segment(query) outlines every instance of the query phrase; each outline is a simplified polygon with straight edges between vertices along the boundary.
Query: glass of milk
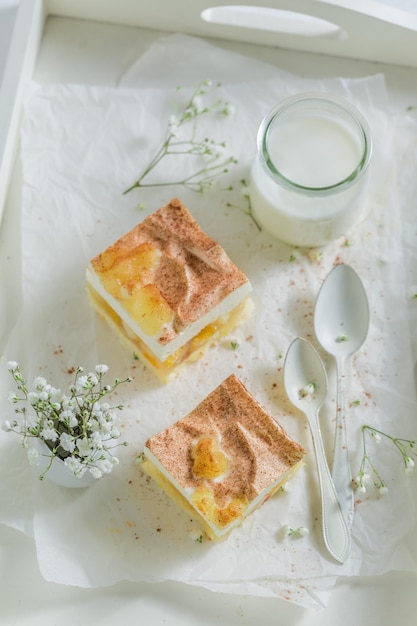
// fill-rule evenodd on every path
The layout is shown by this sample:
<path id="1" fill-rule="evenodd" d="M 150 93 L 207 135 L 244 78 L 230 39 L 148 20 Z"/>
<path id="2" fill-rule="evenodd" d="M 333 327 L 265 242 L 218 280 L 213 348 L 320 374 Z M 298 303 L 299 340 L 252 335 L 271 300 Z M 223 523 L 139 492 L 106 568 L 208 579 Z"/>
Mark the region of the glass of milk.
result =
<path id="1" fill-rule="evenodd" d="M 279 239 L 289 244 L 312 247 L 326 244 L 344 234 L 362 215 L 364 206 L 363 191 L 366 185 L 367 175 L 372 152 L 372 138 L 367 122 L 356 108 L 344 100 L 322 93 L 303 93 L 285 100 L 270 112 L 261 123 L 257 139 L 257 155 L 252 166 L 250 184 L 250 195 L 253 213 L 260 225 Z"/>

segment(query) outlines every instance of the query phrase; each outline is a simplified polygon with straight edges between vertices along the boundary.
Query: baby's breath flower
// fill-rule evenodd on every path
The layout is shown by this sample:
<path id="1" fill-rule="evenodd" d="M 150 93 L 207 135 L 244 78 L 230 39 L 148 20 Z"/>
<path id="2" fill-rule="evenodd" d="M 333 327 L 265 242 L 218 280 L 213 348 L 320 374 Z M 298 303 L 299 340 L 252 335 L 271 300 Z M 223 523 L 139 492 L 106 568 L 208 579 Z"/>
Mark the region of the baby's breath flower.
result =
<path id="1" fill-rule="evenodd" d="M 100 451 L 103 447 L 103 443 L 102 438 L 99 432 L 97 430 L 92 433 L 91 438 L 91 443 L 92 447 Z"/>
<path id="2" fill-rule="evenodd" d="M 40 399 L 40 397 L 38 392 L 33 392 L 33 391 L 28 393 L 28 401 L 33 405 L 37 403 Z"/>
<path id="3" fill-rule="evenodd" d="M 68 405 L 63 403 L 61 412 L 60 413 L 59 417 L 60 421 L 65 422 L 70 419 L 74 414 L 73 409 L 71 408 L 64 408 Z"/>
<path id="4" fill-rule="evenodd" d="M 42 479 L 51 466 L 55 457 L 62 459 L 67 468 L 76 476 L 81 477 L 88 470 L 97 478 L 108 472 L 118 463 L 118 458 L 109 452 L 117 445 L 114 441 L 120 437 L 120 430 L 115 426 L 116 410 L 122 410 L 122 405 L 112 406 L 107 402 L 102 402 L 103 398 L 123 383 L 132 381 L 130 377 L 122 381 L 116 377 L 112 385 L 104 385 L 102 379 L 108 370 L 107 365 L 100 364 L 95 367 L 94 371 L 84 375 L 81 367 L 77 368 L 74 381 L 69 387 L 69 395 L 65 395 L 57 388 L 52 386 L 42 377 L 37 377 L 33 382 L 34 389 L 29 390 L 16 362 L 9 362 L 9 370 L 21 394 L 9 393 L 9 399 L 16 405 L 23 404 L 22 408 L 14 408 L 19 419 L 3 421 L 2 427 L 19 435 L 22 445 L 26 449 L 30 462 L 34 462 L 38 453 L 28 442 L 33 438 L 39 438 L 49 449 L 49 465 L 40 477 Z"/>
<path id="5" fill-rule="evenodd" d="M 312 261 L 316 262 L 320 262 L 323 258 L 324 254 L 322 250 L 319 250 L 315 248 L 309 251 L 308 255 L 311 259 Z"/>
<path id="6" fill-rule="evenodd" d="M 178 119 L 175 115 L 171 115 L 169 120 L 168 127 L 168 132 L 173 138 L 177 138 L 181 137 L 182 133 L 180 123 Z"/>
<path id="7" fill-rule="evenodd" d="M 89 470 L 93 477 L 97 479 L 101 478 L 103 476 L 103 472 L 96 466 L 94 466 L 94 465 L 90 467 L 90 470 Z"/>
<path id="8" fill-rule="evenodd" d="M 37 390 L 41 391 L 46 387 L 47 383 L 46 379 L 42 377 L 38 376 L 39 377 L 35 378 L 33 385 Z"/>
<path id="9" fill-rule="evenodd" d="M 87 469 L 85 465 L 84 466 L 80 459 L 74 456 L 69 456 L 65 458 L 64 463 L 70 470 L 75 476 L 82 477 Z"/>
<path id="10" fill-rule="evenodd" d="M 8 400 L 10 404 L 14 404 L 18 402 L 19 401 L 19 397 L 13 392 L 10 392 L 8 395 Z"/>
<path id="11" fill-rule="evenodd" d="M 91 454 L 90 444 L 87 437 L 82 437 L 84 438 L 79 438 L 76 440 L 76 444 L 78 451 L 79 456 L 87 457 Z"/>
<path id="12" fill-rule="evenodd" d="M 192 114 L 197 114 L 202 111 L 204 107 L 204 103 L 203 99 L 200 95 L 196 95 L 193 100 L 193 104 L 189 107 L 191 110 Z M 201 91 L 200 94 L 202 93 Z M 204 91 L 203 94 L 205 93 Z"/>
<path id="13" fill-rule="evenodd" d="M 42 429 L 40 433 L 40 436 L 43 440 L 48 441 L 55 442 L 58 438 L 58 434 L 54 428 L 50 428 L 46 427 L 46 428 Z"/>
<path id="14" fill-rule="evenodd" d="M 304 526 L 300 526 L 295 528 L 291 526 L 287 525 L 284 528 L 284 532 L 289 536 L 297 538 L 301 538 L 306 536 L 309 534 L 309 530 L 305 527 Z"/>
<path id="15" fill-rule="evenodd" d="M 386 483 L 377 469 L 368 452 L 366 438 L 366 433 L 370 434 L 371 439 L 379 443 L 384 439 L 392 443 L 400 454 L 403 460 L 405 468 L 405 473 L 408 475 L 412 473 L 414 469 L 415 463 L 414 459 L 410 456 L 412 454 L 416 456 L 415 446 L 417 441 L 402 438 L 394 437 L 380 430 L 366 424 L 361 427 L 362 434 L 363 454 L 359 473 L 355 480 L 353 481 L 356 489 L 359 493 L 365 493 L 366 489 L 365 484 L 372 481 L 381 496 L 386 495 L 389 491 Z M 365 466 L 371 470 L 371 475 L 365 473 Z"/>
<path id="16" fill-rule="evenodd" d="M 316 387 L 315 383 L 311 382 L 309 383 L 299 390 L 299 398 L 303 398 L 314 395 L 314 394 Z"/>
<path id="17" fill-rule="evenodd" d="M 367 485 L 371 482 L 371 478 L 369 474 L 363 472 L 362 468 L 360 472 L 353 480 L 353 484 L 356 491 L 361 494 L 365 494 L 367 491 L 366 485 Z"/>
<path id="18" fill-rule="evenodd" d="M 225 115 L 231 115 L 235 113 L 236 111 L 236 110 L 235 106 L 230 104 L 229 102 L 225 102 L 224 105 L 222 112 Z"/>
<path id="19" fill-rule="evenodd" d="M 200 543 L 202 543 L 203 539 L 203 538 L 202 534 L 198 531 L 191 531 L 189 534 L 190 539 L 193 541 Z"/>
<path id="20" fill-rule="evenodd" d="M 76 388 L 81 391 L 84 389 L 88 389 L 89 385 L 88 377 L 87 375 L 83 375 L 78 378 Z"/>
<path id="21" fill-rule="evenodd" d="M 113 463 L 108 459 L 104 459 L 97 461 L 95 467 L 96 467 L 103 473 L 109 473 L 112 471 L 113 467 Z"/>
<path id="22" fill-rule="evenodd" d="M 407 475 L 409 475 L 413 473 L 415 465 L 415 461 L 410 457 L 408 456 L 404 458 L 405 464 L 405 471 Z"/>
<path id="23" fill-rule="evenodd" d="M 347 342 L 349 338 L 348 337 L 346 334 L 341 334 L 336 338 L 336 342 L 340 343 Z"/>
<path id="24" fill-rule="evenodd" d="M 110 429 L 110 434 L 111 438 L 116 439 L 119 437 L 120 437 L 120 433 L 119 429 L 115 426 L 112 426 L 111 431 Z"/>
<path id="25" fill-rule="evenodd" d="M 75 444 L 73 436 L 65 432 L 60 434 L 60 444 L 62 448 L 66 451 L 70 453 L 73 453 L 75 448 Z"/>
<path id="26" fill-rule="evenodd" d="M 91 387 L 93 387 L 98 384 L 98 380 L 97 376 L 93 373 L 89 373 L 88 376 L 89 383 Z"/>

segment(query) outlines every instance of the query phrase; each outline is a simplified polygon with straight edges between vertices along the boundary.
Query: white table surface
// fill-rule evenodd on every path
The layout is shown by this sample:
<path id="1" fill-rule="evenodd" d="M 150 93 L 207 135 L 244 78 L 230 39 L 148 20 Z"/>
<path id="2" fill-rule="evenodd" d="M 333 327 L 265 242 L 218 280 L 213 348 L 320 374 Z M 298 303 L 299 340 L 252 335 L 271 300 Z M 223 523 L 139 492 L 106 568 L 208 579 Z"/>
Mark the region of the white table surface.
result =
<path id="1" fill-rule="evenodd" d="M 174 626 L 236 625 L 335 626 L 391 626 L 395 624 L 417 624 L 417 575 L 398 573 L 369 578 L 339 579 L 326 609 L 319 612 L 305 610 L 280 600 L 218 594 L 196 587 L 174 583 L 146 584 L 123 582 L 106 589 L 80 589 L 46 582 L 39 573 L 34 542 L 31 538 L 13 529 L 0 525 L 0 626 L 44 626 L 144 624 Z M 124 69 L 159 35 L 155 32 L 61 19 L 52 19 L 47 27 L 34 78 L 41 82 L 56 80 L 109 84 L 109 77 Z M 282 69 L 307 77 L 339 76 L 358 77 L 383 72 L 386 77 L 392 110 L 400 112 L 410 105 L 417 106 L 417 70 L 279 50 L 265 50 L 261 47 L 218 42 L 225 47 L 278 64 Z M 13 251 L 8 234 L 16 219 L 15 207 L 21 183 L 19 168 L 15 167 L 0 236 L 0 245 L 3 260 L 8 254 L 13 262 Z M 13 3 L 0 0 L 0 71 L 14 10 Z M 12 293 L 10 301 L 3 313 L 3 334 L 12 318 L 12 310 L 15 303 Z"/>

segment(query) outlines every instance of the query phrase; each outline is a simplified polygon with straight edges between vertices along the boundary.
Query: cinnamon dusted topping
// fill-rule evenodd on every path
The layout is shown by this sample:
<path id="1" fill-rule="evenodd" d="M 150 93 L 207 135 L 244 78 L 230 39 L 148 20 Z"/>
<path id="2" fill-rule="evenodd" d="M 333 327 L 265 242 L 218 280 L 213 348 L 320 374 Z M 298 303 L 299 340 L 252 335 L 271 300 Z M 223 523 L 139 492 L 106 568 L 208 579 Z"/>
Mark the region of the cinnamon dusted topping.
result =
<path id="1" fill-rule="evenodd" d="M 226 297 L 248 281 L 247 277 L 234 265 L 220 245 L 204 233 L 183 204 L 176 198 L 155 212 L 91 261 L 91 266 L 108 293 L 115 297 L 139 325 L 145 333 L 156 337 L 161 344 L 165 344 L 184 329 L 209 312 Z M 148 316 L 154 318 L 150 324 L 147 320 Z M 152 284 L 152 292 L 148 291 Z"/>
<path id="2" fill-rule="evenodd" d="M 283 429 L 254 399 L 235 375 L 231 375 L 184 418 L 147 441 L 146 446 L 183 489 L 192 492 L 191 499 L 200 511 L 219 526 L 223 527 L 241 515 L 245 508 L 261 493 L 300 462 L 304 455 L 304 450 L 299 444 L 290 439 Z"/>

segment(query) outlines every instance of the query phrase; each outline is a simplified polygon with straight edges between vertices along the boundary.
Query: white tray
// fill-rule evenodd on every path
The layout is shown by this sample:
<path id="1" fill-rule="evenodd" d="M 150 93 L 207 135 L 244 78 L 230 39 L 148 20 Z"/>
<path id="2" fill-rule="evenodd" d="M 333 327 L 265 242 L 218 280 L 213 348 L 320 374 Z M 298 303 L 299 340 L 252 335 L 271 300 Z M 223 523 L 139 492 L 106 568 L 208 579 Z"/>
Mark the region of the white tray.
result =
<path id="1" fill-rule="evenodd" d="M 417 68 L 417 12 L 412 13 L 372 0 L 269 0 L 262 2 L 231 0 L 223 5 L 205 0 L 155 0 L 147 3 L 134 0 L 57 0 L 20 0 L 16 25 L 0 91 L 0 220 L 2 215 L 15 152 L 20 104 L 21 87 L 24 80 L 32 75 L 38 56 L 44 25 L 49 17 L 73 18 L 173 32 L 179 32 L 244 44 L 252 44 L 292 50 L 326 54 L 331 56 L 366 60 Z"/>
<path id="2" fill-rule="evenodd" d="M 122 64 L 135 59 L 163 31 L 183 31 L 191 34 L 216 38 L 219 45 L 275 63 L 285 70 L 304 76 L 364 76 L 378 72 L 385 73 L 392 109 L 399 111 L 417 103 L 417 27 L 415 18 L 370 2 L 301 2 L 263 2 L 264 6 L 309 13 L 338 25 L 350 35 L 346 38 L 292 35 L 217 25 L 202 21 L 199 15 L 212 4 L 202 0 L 154 0 L 148 3 L 129 0 L 53 0 L 49 2 L 22 0 L 3 82 L 0 89 L 0 215 L 4 213 L 0 245 L 1 266 L 18 270 L 18 257 L 10 234 L 18 226 L 20 179 L 19 162 L 16 156 L 23 81 L 31 77 L 40 82 L 71 81 L 112 85 Z M 105 590 L 68 588 L 45 582 L 39 575 L 34 544 L 27 536 L 6 527 L 0 527 L 0 568 L 5 572 L 0 597 L 2 623 L 22 626 L 86 624 L 144 623 L 188 626 L 262 624 L 266 626 L 282 622 L 289 626 L 352 626 L 390 626 L 401 618 L 411 624 L 415 621 L 417 577 L 403 574 L 339 581 L 326 611 L 315 614 L 279 600 L 217 594 L 175 583 L 148 584 L 122 583 Z M 1 330 L 4 337 L 14 318 L 18 297 L 13 271 L 1 277 L 9 297 L 3 300 L 1 308 Z M 298 20 L 286 23 L 286 28 L 304 28 Z"/>

